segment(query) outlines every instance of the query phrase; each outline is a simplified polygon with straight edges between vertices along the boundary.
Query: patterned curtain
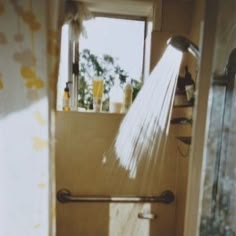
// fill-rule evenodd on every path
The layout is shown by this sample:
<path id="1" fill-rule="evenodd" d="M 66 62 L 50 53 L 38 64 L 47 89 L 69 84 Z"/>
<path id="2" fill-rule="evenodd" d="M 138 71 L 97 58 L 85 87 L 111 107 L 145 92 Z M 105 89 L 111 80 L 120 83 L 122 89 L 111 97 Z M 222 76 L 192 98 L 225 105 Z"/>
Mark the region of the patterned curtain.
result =
<path id="1" fill-rule="evenodd" d="M 54 174 L 53 132 L 57 75 L 59 58 L 60 33 L 64 5 L 63 0 L 40 1 L 36 0 L 0 0 L 0 50 L 1 54 L 0 69 L 0 182 L 1 189 L 0 214 L 0 235 L 9 236 L 24 235 L 35 236 L 48 235 L 53 236 L 55 232 L 54 227 L 55 223 Z"/>

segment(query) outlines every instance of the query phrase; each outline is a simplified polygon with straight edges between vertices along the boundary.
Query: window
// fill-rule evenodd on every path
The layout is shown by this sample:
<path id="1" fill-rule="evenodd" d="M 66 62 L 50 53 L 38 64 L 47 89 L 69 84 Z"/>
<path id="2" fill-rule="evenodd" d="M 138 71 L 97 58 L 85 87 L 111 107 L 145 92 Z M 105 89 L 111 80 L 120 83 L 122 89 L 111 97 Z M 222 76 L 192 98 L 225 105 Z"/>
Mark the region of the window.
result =
<path id="1" fill-rule="evenodd" d="M 145 22 L 140 20 L 132 20 L 112 18 L 102 17 L 97 17 L 85 22 L 85 28 L 87 33 L 87 37 L 81 36 L 79 41 L 80 43 L 80 50 L 88 49 L 97 56 L 101 56 L 105 54 L 109 55 L 118 60 L 119 65 L 127 72 L 129 76 L 136 80 L 140 81 L 142 76 L 143 58 L 144 38 Z"/>
<path id="2" fill-rule="evenodd" d="M 80 69 L 78 105 L 87 109 L 92 109 L 92 80 L 94 76 L 102 76 L 105 82 L 104 87 L 104 96 L 103 100 L 104 104 L 104 110 L 108 110 L 108 105 L 107 103 L 109 91 L 114 82 L 115 77 L 119 77 L 122 85 L 128 77 L 131 79 L 134 86 L 134 96 L 141 86 L 143 70 L 144 39 L 145 33 L 145 21 L 143 20 L 124 19 L 107 17 L 96 17 L 84 22 L 85 34 L 81 34 L 79 41 L 80 61 L 79 59 Z M 61 48 L 63 56 L 61 59 L 61 63 L 59 77 L 58 89 L 63 92 L 65 84 L 68 80 L 69 71 L 68 62 L 70 59 L 68 58 L 69 42 L 68 36 L 69 32 L 68 26 L 64 26 L 62 32 L 62 44 Z M 58 103 L 58 107 L 61 111 L 62 104 L 62 98 Z M 62 97 L 61 93 L 58 97 Z"/>
<path id="3" fill-rule="evenodd" d="M 70 80 L 70 69 L 69 65 L 71 61 L 69 58 L 69 26 L 68 24 L 64 24 L 61 31 L 61 52 L 59 68 L 59 75 L 57 87 L 57 110 L 62 110 L 63 104 L 63 94 L 66 83 L 66 82 Z"/>

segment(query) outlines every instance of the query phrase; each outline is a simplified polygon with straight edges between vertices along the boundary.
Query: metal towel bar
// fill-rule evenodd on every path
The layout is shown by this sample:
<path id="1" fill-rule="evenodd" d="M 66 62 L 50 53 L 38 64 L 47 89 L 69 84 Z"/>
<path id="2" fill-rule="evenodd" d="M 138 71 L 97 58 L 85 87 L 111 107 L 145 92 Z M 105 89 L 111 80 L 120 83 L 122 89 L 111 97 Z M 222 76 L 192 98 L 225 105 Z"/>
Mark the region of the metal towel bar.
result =
<path id="1" fill-rule="evenodd" d="M 168 204 L 172 203 L 175 199 L 175 196 L 173 192 L 168 190 L 163 192 L 158 196 L 115 196 L 117 197 L 111 196 L 73 196 L 69 190 L 65 189 L 62 189 L 57 192 L 57 200 L 61 203 L 77 202 L 84 203 L 161 203 Z"/>

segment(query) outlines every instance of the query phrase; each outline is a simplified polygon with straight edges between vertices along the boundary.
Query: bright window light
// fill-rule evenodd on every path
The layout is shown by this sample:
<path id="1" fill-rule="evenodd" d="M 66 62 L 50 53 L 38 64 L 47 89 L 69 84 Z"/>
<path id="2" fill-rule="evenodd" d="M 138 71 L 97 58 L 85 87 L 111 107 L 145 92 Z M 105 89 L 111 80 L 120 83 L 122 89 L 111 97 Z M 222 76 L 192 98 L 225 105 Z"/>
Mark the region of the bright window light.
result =
<path id="1" fill-rule="evenodd" d="M 70 79 L 68 78 L 69 76 L 69 26 L 68 24 L 64 24 L 61 31 L 61 52 L 59 70 L 59 75 L 57 87 L 57 110 L 62 110 L 62 100 L 65 84 L 66 86 L 66 82 Z"/>
<path id="2" fill-rule="evenodd" d="M 144 21 L 122 19 L 103 17 L 97 17 L 90 20 L 86 21 L 84 25 L 86 30 L 86 35 L 81 35 L 80 40 L 80 52 L 84 49 L 89 49 L 94 55 L 101 56 L 105 54 L 109 55 L 118 60 L 118 63 L 122 69 L 124 69 L 131 78 L 140 81 L 142 76 L 143 60 L 144 37 L 145 23 Z"/>
<path id="3" fill-rule="evenodd" d="M 80 77 L 79 86 L 78 107 L 83 108 L 90 109 L 92 102 L 92 79 L 99 75 L 103 76 L 105 83 L 103 102 L 105 102 L 103 108 L 104 112 L 108 110 L 107 100 L 110 89 L 113 84 L 114 78 L 119 75 L 122 85 L 128 79 L 132 80 L 132 83 L 134 87 L 134 92 L 133 99 L 137 94 L 142 84 L 143 64 L 144 38 L 145 30 L 145 21 L 139 20 L 123 19 L 103 17 L 96 17 L 84 22 L 85 34 L 81 34 L 79 40 L 80 62 Z M 62 110 L 62 106 L 63 94 L 66 83 L 70 78 L 72 58 L 69 57 L 73 54 L 70 50 L 72 47 L 72 42 L 70 39 L 70 32 L 69 25 L 65 24 L 62 28 L 61 37 L 61 53 L 57 93 L 57 110 Z M 96 62 L 91 62 L 91 58 L 95 59 L 102 68 L 102 73 L 99 69 L 100 67 L 93 68 L 96 66 Z"/>

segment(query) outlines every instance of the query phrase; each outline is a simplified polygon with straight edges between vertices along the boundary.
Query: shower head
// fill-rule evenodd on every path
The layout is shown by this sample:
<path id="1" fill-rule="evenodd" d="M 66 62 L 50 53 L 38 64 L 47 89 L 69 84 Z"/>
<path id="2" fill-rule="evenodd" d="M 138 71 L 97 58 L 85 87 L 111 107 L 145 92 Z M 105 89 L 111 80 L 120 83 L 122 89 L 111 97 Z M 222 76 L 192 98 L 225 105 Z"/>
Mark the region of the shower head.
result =
<path id="1" fill-rule="evenodd" d="M 189 52 L 197 58 L 199 58 L 199 51 L 198 46 L 191 41 L 185 37 L 183 36 L 177 35 L 172 37 L 167 41 L 168 46 L 169 45 L 171 45 L 175 48 L 183 52 Z"/>

